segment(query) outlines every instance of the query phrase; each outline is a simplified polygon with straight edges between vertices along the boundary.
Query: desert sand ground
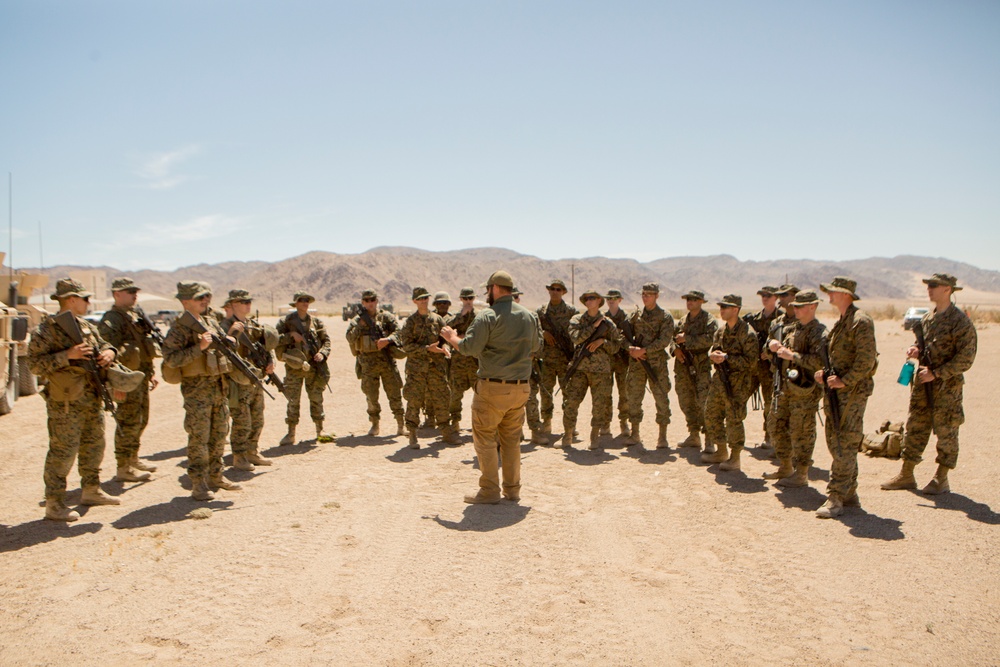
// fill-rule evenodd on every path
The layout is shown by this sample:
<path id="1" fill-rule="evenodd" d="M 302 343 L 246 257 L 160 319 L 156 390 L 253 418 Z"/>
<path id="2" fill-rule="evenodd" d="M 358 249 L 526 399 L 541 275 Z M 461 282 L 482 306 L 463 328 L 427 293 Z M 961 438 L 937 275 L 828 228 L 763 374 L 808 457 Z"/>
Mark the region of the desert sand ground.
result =
<path id="1" fill-rule="evenodd" d="M 899 665 L 1000 665 L 1000 462 L 995 432 L 1000 360 L 1000 326 L 982 328 L 978 361 L 968 377 L 959 467 L 952 475 L 953 493 L 937 498 L 877 488 L 900 467 L 897 461 L 860 457 L 860 508 L 837 520 L 818 520 L 830 459 L 821 433 L 809 488 L 779 491 L 760 477 L 771 466 L 763 450 L 748 449 L 742 473 L 725 473 L 697 464 L 694 450 L 628 452 L 617 441 L 598 453 L 523 445 L 522 503 L 468 506 L 461 499 L 477 485 L 469 431 L 461 447 L 441 447 L 432 433 L 422 434 L 420 451 L 407 450 L 404 437 L 368 437 L 364 404 L 339 318 L 330 318 L 334 345 L 332 394 L 326 396 L 328 423 L 339 436 L 336 444 L 303 443 L 282 449 L 284 400 L 268 401 L 262 449 L 276 464 L 253 473 L 227 472 L 244 490 L 218 493 L 209 520 L 187 518 L 199 504 L 187 498 L 181 398 L 176 385 L 157 388 L 142 455 L 160 467 L 149 483 L 104 485 L 123 505 L 81 509 L 82 519 L 70 526 L 42 520 L 42 470 L 46 447 L 44 402 L 37 396 L 19 400 L 13 414 L 0 418 L 0 446 L 5 464 L 0 471 L 0 592 L 0 663 L 7 665 L 177 664 L 500 665 Z M 865 428 L 904 418 L 908 391 L 894 383 L 909 337 L 895 322 L 877 322 L 881 362 Z M 687 435 L 672 395 L 671 443 Z M 749 413 L 748 443 L 761 441 L 761 413 Z M 932 440 L 929 459 L 916 469 L 922 485 L 934 471 Z M 115 473 L 110 443 L 103 468 L 106 481 Z M 77 471 L 70 474 L 70 503 L 79 498 Z M 590 408 L 585 404 L 579 431 L 586 434 Z M 647 423 L 652 424 L 653 400 L 646 396 Z"/>

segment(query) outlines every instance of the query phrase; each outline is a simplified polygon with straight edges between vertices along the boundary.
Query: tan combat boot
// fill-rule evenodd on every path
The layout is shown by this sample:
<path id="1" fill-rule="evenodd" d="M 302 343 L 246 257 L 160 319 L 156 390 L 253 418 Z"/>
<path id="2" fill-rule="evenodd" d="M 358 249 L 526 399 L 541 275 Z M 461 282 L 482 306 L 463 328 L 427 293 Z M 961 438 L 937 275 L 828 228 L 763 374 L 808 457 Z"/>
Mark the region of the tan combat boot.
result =
<path id="1" fill-rule="evenodd" d="M 324 423 L 323 421 L 315 421 L 314 423 L 316 431 L 316 443 L 327 443 L 335 441 L 335 434 L 325 432 L 323 427 Z"/>
<path id="2" fill-rule="evenodd" d="M 224 490 L 231 491 L 242 490 L 242 485 L 226 480 L 220 472 L 218 475 L 212 476 L 209 478 L 208 485 L 212 491 Z"/>
<path id="3" fill-rule="evenodd" d="M 921 491 L 923 494 L 932 495 L 937 495 L 947 493 L 951 490 L 948 479 L 948 473 L 949 469 L 943 465 L 939 465 L 936 474 L 930 481 Z"/>
<path id="4" fill-rule="evenodd" d="M 405 421 L 403 416 L 396 417 L 397 427 L 397 431 L 396 435 L 399 436 L 406 434 L 406 430 Z"/>
<path id="5" fill-rule="evenodd" d="M 573 437 L 574 427 L 571 425 L 565 428 L 561 441 L 560 446 L 565 449 L 571 447 L 573 441 Z"/>
<path id="6" fill-rule="evenodd" d="M 105 494 L 98 485 L 83 487 L 80 504 L 93 506 L 100 505 L 121 505 L 121 499 Z"/>
<path id="7" fill-rule="evenodd" d="M 916 489 L 917 485 L 913 473 L 916 463 L 911 461 L 903 460 L 901 471 L 894 477 L 881 485 L 881 489 L 886 490 L 903 490 Z"/>
<path id="8" fill-rule="evenodd" d="M 668 449 L 669 445 L 667 439 L 667 424 L 659 424 L 659 433 L 657 442 L 656 449 Z"/>
<path id="9" fill-rule="evenodd" d="M 145 463 L 145 462 L 139 459 L 138 454 L 133 454 L 129 462 L 132 468 L 144 472 L 154 472 L 157 470 L 157 466 Z"/>
<path id="10" fill-rule="evenodd" d="M 620 422 L 620 437 L 621 437 L 626 439 L 630 437 L 631 433 L 628 420 L 622 419 Z"/>
<path id="11" fill-rule="evenodd" d="M 741 445 L 734 445 L 731 449 L 730 455 L 728 459 L 720 464 L 719 469 L 723 471 L 737 471 L 741 470 L 741 463 L 740 459 L 743 448 Z"/>
<path id="12" fill-rule="evenodd" d="M 255 471 L 255 465 L 248 460 L 247 456 L 243 453 L 233 453 L 233 467 L 239 470 L 250 472 Z"/>
<path id="13" fill-rule="evenodd" d="M 844 505 L 843 501 L 838 493 L 830 493 L 825 503 L 817 510 L 816 515 L 819 518 L 836 518 L 842 514 Z"/>
<path id="14" fill-rule="evenodd" d="M 208 501 L 213 500 L 215 496 L 210 489 L 204 476 L 202 476 L 192 480 L 192 489 L 191 498 L 198 501 Z"/>
<path id="15" fill-rule="evenodd" d="M 274 465 L 272 461 L 260 455 L 258 450 L 255 448 L 247 451 L 245 455 L 247 460 L 255 466 L 269 466 Z"/>
<path id="16" fill-rule="evenodd" d="M 762 475 L 763 479 L 774 480 L 778 480 L 783 479 L 789 476 L 793 473 L 793 469 L 791 459 L 786 459 L 784 458 L 779 460 L 779 466 L 777 470 L 771 472 L 767 472 Z"/>
<path id="17" fill-rule="evenodd" d="M 727 444 L 723 442 L 718 447 L 716 451 L 710 452 L 707 446 L 705 451 L 700 458 L 700 462 L 709 464 L 716 463 L 720 463 L 725 461 L 729 458 L 729 454 Z"/>
<path id="18" fill-rule="evenodd" d="M 459 446 L 463 444 L 458 432 L 455 428 L 448 424 L 443 430 L 442 440 L 445 444 L 453 446 Z"/>
<path id="19" fill-rule="evenodd" d="M 605 424 L 600 430 L 600 435 L 603 436 L 609 436 L 611 435 L 611 431 L 610 424 Z"/>
<path id="20" fill-rule="evenodd" d="M 408 445 L 410 449 L 420 449 L 420 447 L 417 436 L 416 428 L 414 428 L 409 430 L 408 437 Z"/>
<path id="21" fill-rule="evenodd" d="M 599 442 L 602 434 L 603 429 L 599 428 L 592 428 L 590 435 L 589 450 L 596 450 L 601 448 L 601 447 Z"/>
<path id="22" fill-rule="evenodd" d="M 543 434 L 547 435 L 551 435 L 551 419 L 543 419 L 541 430 Z"/>
<path id="23" fill-rule="evenodd" d="M 296 437 L 296 424 L 289 424 L 287 434 L 279 441 L 279 446 L 288 446 L 293 445 L 297 442 Z"/>
<path id="24" fill-rule="evenodd" d="M 775 485 L 787 488 L 796 488 L 803 487 L 808 485 L 808 475 L 809 465 L 796 465 L 795 469 L 792 475 L 783 478 L 777 481 Z"/>
<path id="25" fill-rule="evenodd" d="M 540 428 L 532 429 L 532 434 L 530 442 L 531 444 L 540 445 L 548 445 L 549 443 L 548 438 L 544 434 Z"/>
<path id="26" fill-rule="evenodd" d="M 429 429 L 434 428 L 435 424 L 433 420 L 429 414 L 425 418 L 424 423 L 420 424 L 420 428 Z"/>
<path id="27" fill-rule="evenodd" d="M 115 478 L 115 480 L 122 482 L 138 482 L 150 480 L 151 476 L 149 473 L 141 472 L 137 470 L 131 465 L 130 461 L 119 461 Z"/>
<path id="28" fill-rule="evenodd" d="M 374 437 L 379 435 L 380 431 L 380 425 L 379 420 L 372 420 L 370 429 L 367 434 L 370 437 Z"/>
<path id="29" fill-rule="evenodd" d="M 699 431 L 694 431 L 689 433 L 689 436 L 683 441 L 678 445 L 683 448 L 690 447 L 701 447 L 701 439 Z"/>
<path id="30" fill-rule="evenodd" d="M 843 500 L 843 507 L 860 507 L 860 499 L 857 493 L 857 485 L 852 486 Z"/>
<path id="31" fill-rule="evenodd" d="M 76 521 L 81 517 L 77 512 L 68 508 L 62 500 L 54 498 L 46 498 L 45 509 L 45 519 L 56 521 L 71 522 Z"/>
<path id="32" fill-rule="evenodd" d="M 642 446 L 643 444 L 640 427 L 641 422 L 632 422 L 630 432 L 629 439 L 629 443 L 633 445 Z"/>

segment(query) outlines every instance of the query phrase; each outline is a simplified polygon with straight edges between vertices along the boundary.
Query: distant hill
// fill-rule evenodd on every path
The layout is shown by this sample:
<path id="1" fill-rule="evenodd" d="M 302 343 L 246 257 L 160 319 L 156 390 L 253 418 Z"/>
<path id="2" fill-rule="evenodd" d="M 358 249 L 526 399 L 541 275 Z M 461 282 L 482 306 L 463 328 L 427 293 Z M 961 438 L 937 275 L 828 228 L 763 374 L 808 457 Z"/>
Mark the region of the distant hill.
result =
<path id="1" fill-rule="evenodd" d="M 250 289 L 262 312 L 269 310 L 272 298 L 277 308 L 283 308 L 296 290 L 305 289 L 315 295 L 321 310 L 335 310 L 348 301 L 358 300 L 363 289 L 375 286 L 384 302 L 392 302 L 403 308 L 409 308 L 412 287 L 448 291 L 457 307 L 459 288 L 469 285 L 479 290 L 492 271 L 502 268 L 510 272 L 525 295 L 522 302 L 536 306 L 548 299 L 544 286 L 559 277 L 578 294 L 591 287 L 603 291 L 616 287 L 626 295 L 626 305 L 636 303 L 644 282 L 660 283 L 662 305 L 678 308 L 681 294 L 692 288 L 703 289 L 712 300 L 728 293 L 741 294 L 749 305 L 757 306 L 756 291 L 761 285 L 790 281 L 802 288 L 816 288 L 836 275 L 848 275 L 859 281 L 859 292 L 863 299 L 882 301 L 926 300 L 926 293 L 919 279 L 935 272 L 953 273 L 968 290 L 962 294 L 964 303 L 1000 304 L 1000 273 L 942 258 L 907 256 L 844 261 L 800 260 L 741 261 L 730 255 L 664 258 L 645 263 L 629 259 L 592 258 L 547 260 L 501 248 L 478 248 L 440 253 L 404 247 L 378 247 L 363 253 L 350 255 L 316 251 L 277 262 L 229 262 L 195 265 L 171 271 L 140 270 L 126 273 L 112 267 L 98 267 L 106 271 L 108 283 L 120 275 L 129 275 L 148 292 L 172 299 L 177 281 L 198 279 L 212 284 L 219 303 L 231 287 Z M 54 280 L 82 267 L 58 266 L 44 270 Z"/>

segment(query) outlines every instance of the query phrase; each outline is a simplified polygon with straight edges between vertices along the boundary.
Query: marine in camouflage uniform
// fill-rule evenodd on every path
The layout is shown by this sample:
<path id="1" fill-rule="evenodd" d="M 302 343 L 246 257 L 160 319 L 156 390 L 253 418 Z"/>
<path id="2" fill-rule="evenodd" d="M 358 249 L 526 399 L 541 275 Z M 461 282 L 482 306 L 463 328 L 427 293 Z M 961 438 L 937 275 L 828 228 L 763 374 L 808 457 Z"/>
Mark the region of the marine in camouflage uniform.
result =
<path id="1" fill-rule="evenodd" d="M 675 334 L 675 325 L 672 315 L 657 305 L 659 287 L 657 283 L 648 283 L 643 285 L 641 298 L 644 306 L 636 308 L 629 316 L 628 321 L 633 340 L 623 342 L 628 346 L 629 362 L 627 377 L 627 400 L 630 422 L 629 443 L 642 446 L 640 426 L 644 416 L 643 403 L 647 386 L 653 396 L 656 408 L 656 422 L 660 428 L 656 448 L 668 448 L 667 429 L 671 414 L 669 396 L 671 387 L 667 349 Z M 655 381 L 647 372 L 641 360 L 646 361 L 655 375 Z"/>
<path id="2" fill-rule="evenodd" d="M 532 367 L 529 380 L 529 396 L 525 406 L 525 420 L 532 434 L 530 440 L 532 444 L 548 444 L 549 440 L 543 429 L 543 423 L 540 416 L 538 394 L 541 387 L 541 372 L 544 354 L 544 340 L 541 338 L 539 348 L 531 355 Z M 512 293 L 514 302 L 519 303 L 523 292 L 514 286 Z"/>
<path id="3" fill-rule="evenodd" d="M 232 426 L 230 439 L 233 456 L 233 467 L 246 471 L 253 471 L 256 466 L 270 466 L 273 462 L 259 454 L 259 439 L 264 426 L 264 388 L 250 381 L 241 374 L 232 376 L 234 381 L 230 383 L 230 407 Z M 230 291 L 224 306 L 233 313 L 221 321 L 221 328 L 238 341 L 237 352 L 262 381 L 274 371 L 274 362 L 270 352 L 269 337 L 273 344 L 277 344 L 277 332 L 269 326 L 263 325 L 249 315 L 253 298 L 247 290 L 236 289 Z M 260 369 L 251 360 L 251 349 L 247 342 L 267 350 L 267 367 Z"/>
<path id="4" fill-rule="evenodd" d="M 573 375 L 564 387 L 562 404 L 564 433 L 562 440 L 563 447 L 571 446 L 579 409 L 589 387 L 592 400 L 592 412 L 590 442 L 590 450 L 599 448 L 600 430 L 610 422 L 612 414 L 612 381 L 611 358 L 621 346 L 621 334 L 614 322 L 603 315 L 598 309 L 604 305 L 604 298 L 595 290 L 587 290 L 579 298 L 587 310 L 572 317 L 569 326 L 569 335 L 576 348 L 574 361 L 578 356 L 579 361 Z M 606 323 L 605 331 L 584 347 L 584 343 L 594 334 L 602 322 Z M 590 356 L 582 356 L 588 352 Z"/>
<path id="5" fill-rule="evenodd" d="M 689 435 L 679 446 L 684 447 L 701 447 L 700 434 L 705 431 L 705 409 L 711 377 L 711 366 L 707 354 L 718 328 L 716 320 L 702 309 L 706 296 L 701 290 L 691 290 L 683 295 L 688 311 L 678 324 L 671 351 L 675 358 L 674 371 L 676 392 L 680 406 L 685 417 Z M 689 364 L 684 361 L 683 349 L 688 351 L 692 358 Z M 706 443 L 705 452 L 714 452 L 714 445 Z"/>
<path id="6" fill-rule="evenodd" d="M 52 299 L 59 301 L 60 313 L 72 311 L 83 337 L 83 343 L 77 344 L 55 321 L 54 315 L 46 317 L 32 334 L 28 352 L 29 370 L 45 381 L 45 394 L 48 419 L 49 446 L 44 466 L 45 499 L 46 503 L 45 518 L 60 521 L 76 521 L 80 515 L 66 506 L 65 501 L 68 474 L 76 458 L 83 491 L 81 503 L 85 505 L 120 504 L 118 499 L 105 495 L 100 488 L 100 469 L 105 447 L 105 421 L 102 402 L 82 365 L 85 358 L 91 358 L 101 367 L 106 367 L 116 358 L 117 350 L 101 337 L 96 327 L 83 319 L 91 294 L 78 282 L 66 277 L 58 281 Z"/>
<path id="7" fill-rule="evenodd" d="M 742 306 L 742 296 L 730 294 L 725 296 L 717 303 L 724 326 L 716 331 L 709 353 L 709 359 L 714 368 L 706 408 L 707 440 L 717 445 L 717 452 L 701 455 L 702 463 L 720 463 L 720 471 L 734 471 L 741 469 L 740 457 L 745 444 L 745 432 L 744 423 L 747 413 L 746 404 L 752 392 L 754 370 L 759 354 L 756 335 L 747 322 L 739 318 L 739 310 Z"/>
<path id="8" fill-rule="evenodd" d="M 855 306 L 857 282 L 849 278 L 838 275 L 829 283 L 820 284 L 821 289 L 829 295 L 830 301 L 840 312 L 840 317 L 828 335 L 828 359 L 830 375 L 826 379 L 827 386 L 824 391 L 825 438 L 832 457 L 827 502 L 816 512 L 819 518 L 833 518 L 841 514 L 844 506 L 856 506 L 860 504 L 857 492 L 858 465 L 857 457 L 864 435 L 863 426 L 866 404 L 873 391 L 877 357 L 874 321 L 869 315 Z M 839 424 L 833 416 L 829 393 L 834 392 L 839 408 Z M 824 381 L 824 371 L 816 372 L 815 380 L 822 385 Z"/>
<path id="9" fill-rule="evenodd" d="M 771 406 L 766 415 L 765 419 L 767 439 L 761 448 L 766 449 L 772 448 L 775 437 L 775 421 L 776 417 L 774 397 L 776 389 L 775 377 L 779 386 L 784 380 L 784 362 L 776 357 L 768 348 L 767 341 L 774 340 L 780 341 L 784 339 L 784 333 L 787 328 L 789 332 L 796 321 L 795 310 L 790 305 L 799 291 L 798 287 L 793 284 L 783 284 L 773 292 L 779 301 L 779 310 L 783 310 L 782 314 L 774 318 L 767 333 L 767 339 L 762 349 L 762 357 L 768 362 L 771 373 Z M 772 452 L 772 458 L 776 458 L 777 454 Z"/>
<path id="10" fill-rule="evenodd" d="M 163 348 L 163 366 L 180 370 L 180 381 L 185 413 L 184 427 L 188 435 L 187 454 L 187 472 L 192 484 L 192 498 L 203 501 L 214 498 L 213 489 L 239 490 L 240 485 L 226 481 L 222 475 L 225 440 L 229 430 L 229 382 L 230 364 L 223 354 L 212 346 L 210 335 L 226 336 L 217 320 L 204 314 L 212 295 L 210 286 L 206 282 L 178 282 L 176 296 L 185 310 L 197 319 L 207 332 L 201 333 L 185 324 L 180 317 L 174 320 L 166 336 Z"/>
<path id="11" fill-rule="evenodd" d="M 562 280 L 554 280 L 546 288 L 549 292 L 550 302 L 536 310 L 543 332 L 544 342 L 540 380 L 541 399 L 540 403 L 541 433 L 551 434 L 551 422 L 554 411 L 554 391 L 557 380 L 563 391 L 562 382 L 572 355 L 572 342 L 569 337 L 568 330 L 570 320 L 578 312 L 576 308 L 565 303 L 562 298 L 568 290 Z"/>
<path id="12" fill-rule="evenodd" d="M 963 405 L 964 373 L 971 368 L 977 353 L 977 333 L 969 318 L 952 303 L 953 293 L 962 289 L 953 275 L 938 273 L 924 280 L 929 298 L 936 306 L 924 316 L 918 325 L 924 344 L 924 350 L 919 347 L 920 339 L 908 349 L 907 356 L 920 364 L 912 387 L 901 455 L 903 460 L 901 473 L 881 487 L 888 490 L 917 488 L 913 470 L 920 461 L 933 431 L 937 437 L 937 470 L 934 477 L 921 491 L 926 494 L 936 495 L 950 491 L 948 471 L 956 467 L 959 447 L 958 432 L 965 419 Z"/>
<path id="13" fill-rule="evenodd" d="M 769 416 L 773 393 L 773 369 L 765 348 L 773 322 L 784 314 L 784 311 L 776 306 L 777 300 L 776 292 L 779 288 L 771 286 L 763 286 L 757 293 L 761 298 L 763 308 L 756 312 L 744 314 L 743 318 L 755 333 L 759 348 L 756 360 L 751 366 L 752 376 L 751 396 L 759 389 L 761 393 L 763 408 L 763 417 L 764 439 L 761 444 L 763 448 L 771 447 L 771 440 L 769 426 Z"/>
<path id="14" fill-rule="evenodd" d="M 628 346 L 623 342 L 621 348 L 610 360 L 614 384 L 618 391 L 617 412 L 622 437 L 628 437 L 630 433 L 628 422 L 629 414 L 628 401 L 627 378 L 629 363 Z M 623 296 L 621 290 L 611 289 L 605 296 L 608 307 L 605 315 L 612 320 L 620 332 L 628 315 L 620 306 Z M 602 435 L 610 435 L 610 421 L 602 428 Z"/>
<path id="15" fill-rule="evenodd" d="M 284 446 L 296 443 L 296 428 L 299 421 L 301 393 L 304 385 L 309 400 L 310 414 L 315 426 L 317 442 L 330 442 L 333 437 L 324 431 L 324 391 L 330 379 L 328 360 L 331 349 L 331 342 L 325 326 L 320 319 L 308 314 L 309 304 L 316 300 L 313 296 L 305 292 L 296 292 L 290 305 L 296 308 L 296 312 L 290 313 L 277 324 L 279 338 L 276 354 L 279 359 L 285 362 L 286 372 L 284 382 L 287 401 L 286 420 L 288 431 L 279 444 Z M 304 336 L 298 333 L 299 327 L 308 335 Z"/>
<path id="16" fill-rule="evenodd" d="M 814 317 L 819 300 L 815 291 L 800 291 L 790 305 L 796 310 L 796 323 L 783 327 L 783 341 L 769 340 L 770 351 L 782 359 L 783 381 L 773 400 L 775 417 L 773 435 L 779 467 L 776 471 L 764 474 L 764 479 L 777 479 L 777 485 L 787 487 L 806 486 L 816 439 L 816 416 L 823 389 L 814 382 L 814 373 L 822 368 L 821 352 L 826 345 L 826 327 Z"/>
<path id="17" fill-rule="evenodd" d="M 351 320 L 347 329 L 346 338 L 357 361 L 362 390 L 367 399 L 367 412 L 371 425 L 368 435 L 373 436 L 379 435 L 381 407 L 379 401 L 379 389 L 381 384 L 397 423 L 397 436 L 404 433 L 404 409 L 401 395 L 403 384 L 392 349 L 400 350 L 394 335 L 398 329 L 397 319 L 389 313 L 378 309 L 378 297 L 375 289 L 367 289 L 362 292 L 362 307 L 374 325 L 374 329 L 368 325 L 365 318 L 360 314 Z"/>
<path id="18" fill-rule="evenodd" d="M 145 316 L 140 307 L 136 305 L 139 288 L 130 278 L 118 278 L 113 281 L 111 289 L 116 304 L 103 315 L 98 326 L 101 336 L 119 351 L 119 362 L 131 370 L 143 372 L 145 378 L 138 388 L 128 393 L 119 392 L 115 394 L 117 418 L 120 424 L 115 433 L 115 456 L 117 464 L 116 479 L 123 482 L 135 482 L 148 480 L 157 467 L 141 461 L 138 457 L 142 435 L 148 423 L 150 402 L 149 394 L 157 385 L 153 360 L 162 356 L 160 347 L 145 322 Z"/>
<path id="19" fill-rule="evenodd" d="M 397 336 L 400 346 L 407 355 L 405 368 L 406 378 L 402 395 L 406 402 L 405 421 L 408 431 L 410 448 L 418 449 L 417 431 L 421 409 L 427 406 L 446 442 L 453 445 L 452 430 L 449 423 L 448 404 L 449 390 L 447 376 L 447 368 L 450 351 L 440 345 L 440 330 L 446 324 L 440 316 L 428 310 L 430 294 L 425 288 L 415 287 L 412 293 L 414 302 L 419 310 L 408 317 Z"/>
<path id="20" fill-rule="evenodd" d="M 478 360 L 474 357 L 453 350 L 450 365 L 450 420 L 452 429 L 457 434 L 462 414 L 462 404 L 464 393 L 475 387 L 478 368 Z M 476 296 L 472 287 L 461 288 L 460 295 L 463 310 L 446 320 L 447 325 L 454 329 L 459 337 L 463 337 L 478 313 L 472 308 Z"/>

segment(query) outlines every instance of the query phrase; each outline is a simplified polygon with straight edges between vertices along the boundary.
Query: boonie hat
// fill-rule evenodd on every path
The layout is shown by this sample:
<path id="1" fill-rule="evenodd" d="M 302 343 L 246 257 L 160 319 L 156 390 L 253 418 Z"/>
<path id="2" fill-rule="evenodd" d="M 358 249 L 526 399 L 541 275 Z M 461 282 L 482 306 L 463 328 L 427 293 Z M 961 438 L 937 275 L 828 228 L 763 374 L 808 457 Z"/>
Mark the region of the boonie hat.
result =
<path id="1" fill-rule="evenodd" d="M 621 291 L 617 289 L 610 289 L 605 296 L 606 299 L 622 299 L 623 295 Z"/>
<path id="2" fill-rule="evenodd" d="M 475 298 L 475 292 L 472 287 L 463 287 L 460 291 L 460 298 Z"/>
<path id="3" fill-rule="evenodd" d="M 929 278 L 922 279 L 922 281 L 929 286 L 936 287 L 934 286 L 946 285 L 952 288 L 953 291 L 961 291 L 963 288 L 957 285 L 957 278 L 949 274 L 941 273 L 935 273 Z"/>
<path id="4" fill-rule="evenodd" d="M 704 301 L 706 300 L 704 291 L 699 290 L 690 290 L 681 297 L 686 300 L 695 299 L 699 300 Z"/>
<path id="5" fill-rule="evenodd" d="M 599 307 L 603 306 L 605 302 L 604 298 L 598 291 L 593 289 L 589 289 L 580 295 L 579 299 L 582 304 L 586 305 L 587 297 L 592 296 L 597 297 L 600 301 Z"/>
<path id="6" fill-rule="evenodd" d="M 179 300 L 193 300 L 213 294 L 210 286 L 206 283 L 198 281 L 183 281 L 177 283 L 177 291 L 175 298 Z"/>
<path id="7" fill-rule="evenodd" d="M 783 296 L 789 294 L 796 294 L 799 292 L 799 288 L 793 284 L 782 284 L 774 293 L 777 296 Z"/>
<path id="8" fill-rule="evenodd" d="M 720 307 L 731 307 L 742 308 L 742 297 L 734 294 L 724 295 L 717 303 Z"/>
<path id="9" fill-rule="evenodd" d="M 796 307 L 818 304 L 820 302 L 817 294 L 814 290 L 808 290 L 804 291 L 797 292 L 795 299 L 789 304 Z"/>
<path id="10" fill-rule="evenodd" d="M 131 278 L 124 277 L 118 278 L 113 281 L 111 287 L 111 291 L 125 291 L 136 292 L 142 289 L 135 285 L 135 284 Z"/>
<path id="11" fill-rule="evenodd" d="M 444 303 L 451 303 L 451 299 L 447 292 L 440 291 L 434 295 L 433 304 Z"/>
<path id="12" fill-rule="evenodd" d="M 226 306 L 237 301 L 253 301 L 251 294 L 247 290 L 235 289 L 229 291 L 228 297 L 222 306 Z"/>
<path id="13" fill-rule="evenodd" d="M 120 364 L 111 364 L 107 369 L 107 375 L 108 383 L 112 389 L 125 392 L 131 392 L 139 387 L 145 377 L 145 373 L 141 371 L 132 371 Z"/>
<path id="14" fill-rule="evenodd" d="M 362 291 L 361 296 L 362 299 L 377 299 L 377 292 L 373 289 L 366 289 Z"/>
<path id="15" fill-rule="evenodd" d="M 764 286 L 756 292 L 757 295 L 764 296 L 776 296 L 778 288 L 773 286 Z"/>
<path id="16" fill-rule="evenodd" d="M 413 288 L 412 293 L 412 300 L 417 300 L 430 297 L 430 293 L 426 288 L 417 286 Z"/>
<path id="17" fill-rule="evenodd" d="M 553 289 L 558 288 L 564 291 L 568 291 L 566 285 L 562 280 L 557 279 L 552 281 L 549 285 L 546 285 L 546 289 Z"/>
<path id="18" fill-rule="evenodd" d="M 310 294 L 304 291 L 299 291 L 294 294 L 292 300 L 289 305 L 294 307 L 299 300 L 304 299 L 311 303 L 315 301 L 315 298 Z"/>
<path id="19" fill-rule="evenodd" d="M 825 292 L 840 292 L 850 294 L 855 301 L 861 298 L 856 294 L 857 282 L 849 278 L 842 276 L 838 276 L 833 279 L 831 283 L 820 283 L 821 290 Z"/>
<path id="20" fill-rule="evenodd" d="M 642 292 L 645 292 L 659 294 L 660 291 L 658 283 L 652 282 L 646 283 L 642 286 Z"/>
<path id="21" fill-rule="evenodd" d="M 56 300 L 73 296 L 77 296 L 83 298 L 88 298 L 94 294 L 85 290 L 83 284 L 68 277 L 57 280 L 56 291 L 50 295 L 51 300 Z"/>

